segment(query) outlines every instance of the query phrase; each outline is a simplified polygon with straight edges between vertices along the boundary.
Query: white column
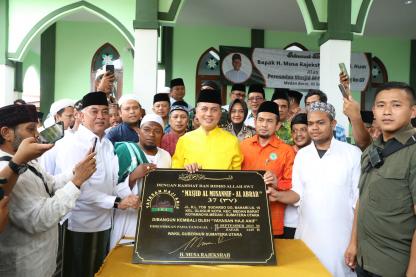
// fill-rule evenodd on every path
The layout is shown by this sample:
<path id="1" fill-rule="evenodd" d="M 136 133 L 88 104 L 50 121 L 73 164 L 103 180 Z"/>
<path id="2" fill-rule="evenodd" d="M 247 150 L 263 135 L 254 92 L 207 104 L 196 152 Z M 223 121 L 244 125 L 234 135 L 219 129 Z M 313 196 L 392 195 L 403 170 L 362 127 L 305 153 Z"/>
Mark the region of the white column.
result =
<path id="1" fill-rule="evenodd" d="M 14 68 L 10 66 L 4 64 L 0 64 L 0 107 L 7 105 L 12 104 L 15 99 L 14 88 Z"/>
<path id="2" fill-rule="evenodd" d="M 349 135 L 349 122 L 347 117 L 343 113 L 343 97 L 338 87 L 340 70 L 338 64 L 344 62 L 350 77 L 351 43 L 351 41 L 345 40 L 329 40 L 320 46 L 320 89 L 328 95 L 328 102 L 334 106 L 336 111 L 336 121 L 345 128 L 347 137 Z"/>
<path id="3" fill-rule="evenodd" d="M 157 65 L 158 43 L 157 44 L 158 36 L 158 31 L 155 29 L 135 29 L 135 40 L 134 63 L 133 87 L 134 93 L 139 95 L 142 107 L 145 108 L 147 113 L 151 113 L 151 109 L 153 102 L 153 97 L 157 90 Z"/>

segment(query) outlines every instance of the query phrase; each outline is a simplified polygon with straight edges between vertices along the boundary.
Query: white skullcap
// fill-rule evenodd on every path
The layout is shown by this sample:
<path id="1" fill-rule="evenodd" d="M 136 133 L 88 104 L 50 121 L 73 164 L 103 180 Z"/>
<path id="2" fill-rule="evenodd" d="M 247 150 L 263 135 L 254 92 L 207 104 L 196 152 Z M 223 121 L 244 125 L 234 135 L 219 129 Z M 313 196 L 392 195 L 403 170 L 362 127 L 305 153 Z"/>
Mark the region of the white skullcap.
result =
<path id="1" fill-rule="evenodd" d="M 58 111 L 67 107 L 74 107 L 76 101 L 75 101 L 71 99 L 60 99 L 52 104 L 50 108 L 50 114 L 52 117 L 56 115 Z"/>
<path id="2" fill-rule="evenodd" d="M 163 130 L 164 126 L 164 123 L 162 117 L 156 114 L 146 114 L 142 119 L 140 125 L 141 128 L 145 123 L 150 122 L 154 122 L 159 124 L 162 128 Z"/>
<path id="3" fill-rule="evenodd" d="M 163 87 L 158 89 L 158 93 L 170 93 L 170 88 L 168 87 Z"/>
<path id="4" fill-rule="evenodd" d="M 128 101 L 131 100 L 137 101 L 140 105 L 140 100 L 138 96 L 139 95 L 133 94 L 124 94 L 126 95 L 122 95 L 118 101 L 118 103 L 119 107 L 120 107 Z"/>

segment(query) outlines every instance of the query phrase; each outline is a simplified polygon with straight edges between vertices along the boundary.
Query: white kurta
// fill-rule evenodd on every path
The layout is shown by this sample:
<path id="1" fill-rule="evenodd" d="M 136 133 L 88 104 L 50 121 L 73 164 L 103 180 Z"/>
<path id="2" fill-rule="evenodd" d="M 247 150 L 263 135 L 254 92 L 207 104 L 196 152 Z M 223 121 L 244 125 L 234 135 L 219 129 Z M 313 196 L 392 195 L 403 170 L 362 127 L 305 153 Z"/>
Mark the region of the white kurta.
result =
<path id="1" fill-rule="evenodd" d="M 122 210 L 116 209 L 114 215 L 114 223 L 113 228 L 111 233 L 110 244 L 110 250 L 114 247 L 121 238 L 126 237 L 135 237 L 137 225 L 138 212 L 137 209 L 132 209 L 130 208 L 126 210 Z M 163 149 L 159 148 L 156 155 L 152 156 L 145 154 L 146 157 L 150 164 L 151 163 L 156 164 L 157 168 L 171 168 L 171 157 L 169 153 Z M 136 195 L 140 195 L 141 192 L 142 180 L 138 180 L 131 192 Z"/>
<path id="2" fill-rule="evenodd" d="M 96 146 L 96 163 L 97 170 L 83 185 L 81 189 L 81 194 L 70 214 L 68 220 L 68 229 L 72 231 L 81 232 L 98 232 L 110 229 L 114 203 L 116 196 L 123 198 L 131 193 L 128 183 L 128 177 L 124 183 L 117 185 L 118 177 L 118 161 L 117 157 L 114 153 L 114 149 L 112 143 L 104 137 L 98 140 Z M 88 129 L 81 124 L 77 131 L 71 136 L 60 144 L 57 150 L 56 163 L 57 170 L 61 170 L 67 168 L 72 168 L 80 161 L 85 158 L 86 154 L 93 145 L 94 138 L 99 138 Z"/>
<path id="3" fill-rule="evenodd" d="M 292 176 L 292 190 L 300 195 L 300 201 L 296 204 L 300 206 L 298 227 L 294 238 L 302 239 L 315 254 L 327 269 L 336 277 L 356 275 L 344 264 L 344 254 L 350 239 L 353 221 L 355 204 L 358 197 L 358 184 L 360 173 L 360 161 L 361 151 L 356 147 L 346 143 L 338 141 L 333 138 L 330 147 L 321 159 L 313 143 L 299 150 L 295 159 Z"/>
<path id="4" fill-rule="evenodd" d="M 61 139 L 56 142 L 54 147 L 44 153 L 39 159 L 39 163 L 42 168 L 49 174 L 53 176 L 61 173 L 59 168 L 56 167 L 56 163 L 57 149 L 61 148 L 60 147 L 60 144 L 65 143 L 65 142 L 70 136 L 74 134 L 74 132 L 73 131 L 69 129 L 64 131 L 64 138 Z"/>
<path id="5" fill-rule="evenodd" d="M 75 204 L 76 200 L 80 194 L 80 190 L 69 180 L 73 177 L 72 168 L 64 174 L 53 177 L 44 172 L 36 162 L 33 161 L 28 163 L 35 168 L 41 173 L 48 186 L 49 191 L 54 193 L 53 197 L 49 196 L 41 179 L 28 169 L 26 172 L 20 175 L 12 191 L 9 204 L 9 223 L 3 233 L 0 234 L 0 276 L 4 277 L 9 276 L 51 276 L 56 268 L 56 258 L 58 247 L 58 223 L 62 216 L 66 214 Z M 0 169 L 6 166 L 7 162 L 2 161 L 0 164 Z M 0 156 L 9 156 L 6 152 L 0 151 Z"/>

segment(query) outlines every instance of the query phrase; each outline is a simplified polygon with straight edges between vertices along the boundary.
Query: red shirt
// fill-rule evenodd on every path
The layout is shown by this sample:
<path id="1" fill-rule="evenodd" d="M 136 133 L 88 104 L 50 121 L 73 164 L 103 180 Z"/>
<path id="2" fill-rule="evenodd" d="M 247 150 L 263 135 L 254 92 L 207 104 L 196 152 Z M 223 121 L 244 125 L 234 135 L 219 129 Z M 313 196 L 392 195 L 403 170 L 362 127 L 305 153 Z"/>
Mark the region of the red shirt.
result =
<path id="1" fill-rule="evenodd" d="M 271 136 L 271 139 L 267 145 L 263 147 L 258 143 L 258 135 L 253 136 L 253 137 L 246 139 L 239 144 L 244 157 L 242 165 L 242 170 L 265 170 L 271 171 L 278 177 L 278 190 L 290 190 L 292 187 L 292 170 L 295 154 L 291 146 L 286 144 L 275 136 Z M 279 235 L 283 234 L 283 227 L 285 204 L 278 202 L 270 202 L 273 234 L 275 235 Z"/>
<path id="2" fill-rule="evenodd" d="M 163 136 L 161 142 L 161 148 L 167 151 L 172 157 L 174 153 L 176 148 L 176 145 L 180 136 L 175 133 L 176 132 L 171 131 Z"/>

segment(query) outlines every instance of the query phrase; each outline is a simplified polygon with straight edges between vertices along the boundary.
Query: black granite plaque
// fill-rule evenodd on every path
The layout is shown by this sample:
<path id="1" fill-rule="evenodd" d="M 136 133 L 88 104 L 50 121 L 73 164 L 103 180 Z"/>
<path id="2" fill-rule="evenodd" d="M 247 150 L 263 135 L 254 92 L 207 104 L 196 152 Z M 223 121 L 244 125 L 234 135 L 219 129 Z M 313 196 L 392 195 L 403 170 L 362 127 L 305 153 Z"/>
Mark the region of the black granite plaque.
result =
<path id="1" fill-rule="evenodd" d="M 143 182 L 142 197 L 142 207 L 139 211 L 135 247 L 134 245 L 133 263 L 199 264 L 236 264 L 275 265 L 276 261 L 266 189 L 262 176 L 258 171 L 222 171 L 208 170 L 190 174 L 183 170 L 159 169 L 149 174 Z"/>

